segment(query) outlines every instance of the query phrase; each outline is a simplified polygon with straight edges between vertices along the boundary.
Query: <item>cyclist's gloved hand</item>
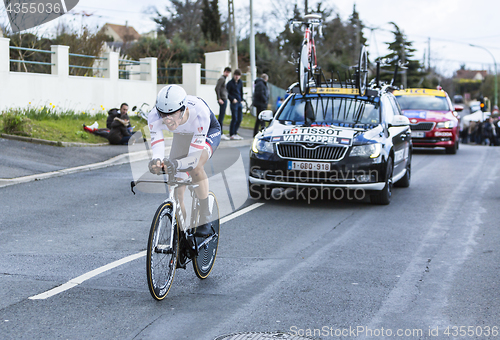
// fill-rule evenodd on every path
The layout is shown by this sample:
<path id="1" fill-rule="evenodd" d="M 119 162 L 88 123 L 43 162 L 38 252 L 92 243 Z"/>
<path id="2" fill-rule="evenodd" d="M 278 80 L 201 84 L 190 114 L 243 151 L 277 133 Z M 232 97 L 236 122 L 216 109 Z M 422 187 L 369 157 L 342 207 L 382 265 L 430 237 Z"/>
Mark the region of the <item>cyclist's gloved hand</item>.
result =
<path id="1" fill-rule="evenodd" d="M 177 170 L 178 164 L 177 160 L 170 160 L 169 158 L 165 158 L 163 161 L 165 170 L 168 174 L 173 175 L 175 174 Z"/>
<path id="2" fill-rule="evenodd" d="M 162 170 L 161 159 L 157 158 L 151 160 L 148 165 L 149 169 L 150 172 L 154 174 L 159 174 Z"/>

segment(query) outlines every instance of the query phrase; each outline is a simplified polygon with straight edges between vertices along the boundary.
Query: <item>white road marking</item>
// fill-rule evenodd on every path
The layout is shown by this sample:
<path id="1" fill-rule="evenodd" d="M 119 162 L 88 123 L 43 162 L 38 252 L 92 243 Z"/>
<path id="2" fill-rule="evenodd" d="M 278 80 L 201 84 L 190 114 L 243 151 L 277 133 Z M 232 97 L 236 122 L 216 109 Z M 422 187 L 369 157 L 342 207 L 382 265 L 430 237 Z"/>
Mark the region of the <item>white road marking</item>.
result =
<path id="1" fill-rule="evenodd" d="M 32 300 L 46 299 L 50 297 L 75 287 L 80 284 L 87 280 L 105 272 L 112 269 L 124 264 L 140 258 L 146 256 L 146 251 L 142 251 L 142 252 L 128 256 L 119 260 L 113 262 L 93 270 L 89 272 L 77 277 L 59 286 L 45 292 L 28 298 Z M 263 203 L 255 203 L 241 210 L 235 212 L 225 217 L 220 220 L 220 225 L 240 216 L 253 210 L 265 204 Z"/>
<path id="2" fill-rule="evenodd" d="M 235 212 L 225 217 L 224 217 L 220 220 L 220 224 L 222 224 L 227 222 L 242 215 L 255 209 L 265 204 L 263 203 L 255 203 L 241 210 Z"/>

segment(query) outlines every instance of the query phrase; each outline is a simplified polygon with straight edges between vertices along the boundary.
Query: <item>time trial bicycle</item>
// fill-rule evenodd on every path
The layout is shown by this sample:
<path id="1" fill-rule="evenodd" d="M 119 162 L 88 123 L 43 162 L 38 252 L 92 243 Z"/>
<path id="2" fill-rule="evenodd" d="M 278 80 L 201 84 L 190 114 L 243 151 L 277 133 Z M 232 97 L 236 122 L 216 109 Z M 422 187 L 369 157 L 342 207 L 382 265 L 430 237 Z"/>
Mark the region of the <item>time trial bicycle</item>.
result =
<path id="1" fill-rule="evenodd" d="M 213 192 L 209 192 L 209 203 L 211 227 L 212 231 L 209 237 L 198 237 L 194 236 L 200 217 L 199 211 L 200 205 L 194 189 L 199 185 L 192 183 L 191 179 L 184 181 L 178 181 L 170 175 L 165 174 L 164 181 L 139 180 L 131 183 L 132 189 L 139 183 L 162 183 L 168 185 L 168 195 L 164 202 L 158 207 L 152 221 L 149 233 L 146 260 L 146 267 L 148 287 L 153 298 L 157 300 L 163 300 L 170 290 L 174 277 L 177 268 L 186 269 L 187 263 L 192 262 L 195 274 L 201 279 L 207 278 L 213 268 L 218 248 L 220 227 L 219 210 L 216 197 Z M 191 213 L 187 222 L 182 210 L 175 189 L 182 185 L 186 185 L 190 192 L 191 198 Z"/>

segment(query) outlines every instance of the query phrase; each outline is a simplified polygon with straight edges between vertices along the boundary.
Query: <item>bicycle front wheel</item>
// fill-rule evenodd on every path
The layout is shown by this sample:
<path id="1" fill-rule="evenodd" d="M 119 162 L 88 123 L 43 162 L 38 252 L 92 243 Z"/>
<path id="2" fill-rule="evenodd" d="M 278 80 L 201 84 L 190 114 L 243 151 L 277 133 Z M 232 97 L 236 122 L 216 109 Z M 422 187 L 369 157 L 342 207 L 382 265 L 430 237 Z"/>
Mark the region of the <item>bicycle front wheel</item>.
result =
<path id="1" fill-rule="evenodd" d="M 200 279 L 204 279 L 208 277 L 213 267 L 217 253 L 220 233 L 220 225 L 219 212 L 217 200 L 215 194 L 209 191 L 209 206 L 211 209 L 211 214 L 212 226 L 214 234 L 210 241 L 204 246 L 199 249 L 198 255 L 193 258 L 193 266 L 195 273 Z M 199 240 L 203 243 L 203 239 L 197 238 Z"/>
<path id="2" fill-rule="evenodd" d="M 308 47 L 306 43 L 303 43 L 300 54 L 299 59 L 298 71 L 299 85 L 300 92 L 302 95 L 306 94 L 307 87 L 309 76 L 309 54 Z"/>
<path id="3" fill-rule="evenodd" d="M 366 50 L 364 45 L 360 52 L 360 54 L 358 64 L 358 70 L 357 85 L 359 93 L 359 95 L 364 96 L 366 92 L 367 85 L 368 79 L 368 63 Z"/>
<path id="4" fill-rule="evenodd" d="M 157 300 L 163 300 L 168 293 L 171 287 L 174 278 L 179 250 L 178 234 L 179 235 L 177 224 L 173 224 L 175 216 L 171 202 L 161 204 L 154 216 L 151 227 L 148 242 L 146 267 L 147 271 L 147 278 L 149 290 L 153 298 Z"/>

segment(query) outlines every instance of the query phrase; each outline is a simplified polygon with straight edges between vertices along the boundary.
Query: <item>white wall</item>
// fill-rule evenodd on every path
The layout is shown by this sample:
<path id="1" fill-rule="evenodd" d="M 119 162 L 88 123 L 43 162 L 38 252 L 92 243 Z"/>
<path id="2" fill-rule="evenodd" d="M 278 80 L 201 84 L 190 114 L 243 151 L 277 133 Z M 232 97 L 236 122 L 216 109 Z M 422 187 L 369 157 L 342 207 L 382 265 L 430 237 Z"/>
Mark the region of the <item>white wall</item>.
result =
<path id="1" fill-rule="evenodd" d="M 9 71 L 9 39 L 0 37 L 0 111 L 9 108 L 25 108 L 29 106 L 42 106 L 55 105 L 58 110 L 70 109 L 79 112 L 84 111 L 91 114 L 108 110 L 126 101 L 132 108 L 135 104 L 139 107 L 144 103 L 148 103 L 152 108 L 155 103 L 157 93 L 166 84 L 157 84 L 157 58 L 145 58 L 140 60 L 141 64 L 133 67 L 133 72 L 141 72 L 128 79 L 118 79 L 119 74 L 118 70 L 119 56 L 117 52 L 108 52 L 104 53 L 105 60 L 103 65 L 107 70 L 103 72 L 104 78 L 69 76 L 69 59 L 67 46 L 51 46 L 52 60 L 51 74 L 40 74 Z M 211 81 L 207 84 L 201 84 L 201 64 L 183 64 L 183 82 L 182 86 L 188 94 L 203 98 L 217 117 L 219 110 L 215 92 L 215 82 Z M 229 61 L 229 51 L 205 53 L 207 69 L 221 71 L 217 75 L 212 71 L 209 78 L 218 78 Z M 246 86 L 243 91 L 247 94 L 247 102 L 251 105 L 250 87 Z M 229 104 L 226 114 L 230 115 Z"/>
<path id="2" fill-rule="evenodd" d="M 56 52 L 52 56 L 52 74 L 40 74 L 9 71 L 9 39 L 0 37 L 0 110 L 11 108 L 25 108 L 29 106 L 42 106 L 55 105 L 57 109 L 71 109 L 78 112 L 83 111 L 90 113 L 102 112 L 102 106 L 106 111 L 113 107 L 118 107 L 122 102 L 126 102 L 131 106 L 136 105 L 140 106 L 143 102 L 154 104 L 156 97 L 156 58 L 149 58 L 141 59 L 141 80 L 124 80 L 118 79 L 118 53 L 110 52 L 105 55 L 108 59 L 103 63 L 107 69 L 103 78 L 89 77 L 69 76 L 68 61 L 68 48 L 64 46 L 52 46 L 51 51 Z"/>

